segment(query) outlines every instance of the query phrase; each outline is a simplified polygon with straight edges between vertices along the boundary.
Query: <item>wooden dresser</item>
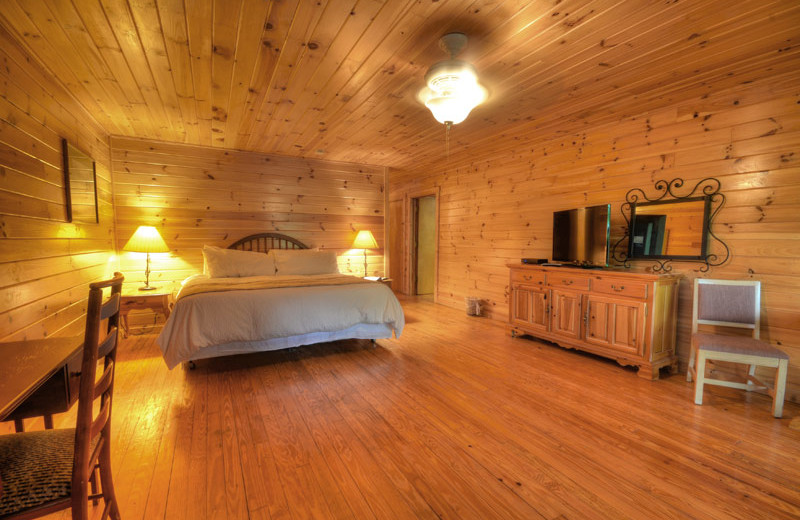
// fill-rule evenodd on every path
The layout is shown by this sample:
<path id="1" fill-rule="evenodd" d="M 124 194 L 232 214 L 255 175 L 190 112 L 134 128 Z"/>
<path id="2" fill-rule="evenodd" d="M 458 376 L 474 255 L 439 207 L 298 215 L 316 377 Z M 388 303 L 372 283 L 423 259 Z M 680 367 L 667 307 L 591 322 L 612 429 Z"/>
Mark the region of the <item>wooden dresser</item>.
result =
<path id="1" fill-rule="evenodd" d="M 624 270 L 585 270 L 576 268 L 515 264 L 510 264 L 509 327 L 512 336 L 526 334 L 548 340 L 566 348 L 575 348 L 613 359 L 622 365 L 639 366 L 639 376 L 651 379 L 658 378 L 660 368 L 668 366 L 676 368 L 675 346 L 679 277 L 674 275 L 662 275 Z"/>

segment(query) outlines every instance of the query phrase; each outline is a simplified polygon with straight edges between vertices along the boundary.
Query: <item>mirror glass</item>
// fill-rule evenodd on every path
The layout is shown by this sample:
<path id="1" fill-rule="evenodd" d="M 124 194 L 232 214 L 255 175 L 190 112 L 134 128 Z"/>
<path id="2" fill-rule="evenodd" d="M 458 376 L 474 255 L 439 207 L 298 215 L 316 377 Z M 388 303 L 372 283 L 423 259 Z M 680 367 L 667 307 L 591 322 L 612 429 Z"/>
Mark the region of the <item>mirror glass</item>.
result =
<path id="1" fill-rule="evenodd" d="M 706 248 L 710 202 L 708 196 L 633 204 L 631 214 L 629 252 L 629 258 L 705 259 L 706 255 Z"/>
<path id="2" fill-rule="evenodd" d="M 64 139 L 62 141 L 64 161 L 67 222 L 78 222 L 95 223 L 99 222 L 97 204 L 96 181 L 95 163 L 90 156 L 70 144 Z"/>

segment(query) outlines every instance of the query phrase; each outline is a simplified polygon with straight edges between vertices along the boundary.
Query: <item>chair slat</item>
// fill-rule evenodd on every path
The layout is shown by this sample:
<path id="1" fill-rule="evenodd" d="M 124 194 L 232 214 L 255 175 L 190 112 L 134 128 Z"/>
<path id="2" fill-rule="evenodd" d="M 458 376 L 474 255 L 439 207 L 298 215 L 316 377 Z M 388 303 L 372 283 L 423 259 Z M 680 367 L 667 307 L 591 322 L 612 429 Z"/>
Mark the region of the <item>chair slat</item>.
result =
<path id="1" fill-rule="evenodd" d="M 106 392 L 112 383 L 113 379 L 114 363 L 112 362 L 107 365 L 102 375 L 95 385 L 94 396 L 95 399 L 99 397 L 102 393 Z"/>
<path id="2" fill-rule="evenodd" d="M 99 343 L 98 348 L 98 359 L 109 355 L 110 351 L 115 347 L 117 343 L 118 329 L 116 326 L 112 326 L 106 337 Z"/>
<path id="3" fill-rule="evenodd" d="M 119 309 L 120 301 L 120 294 L 114 294 L 102 305 L 100 313 L 100 321 L 104 320 L 117 313 Z"/>
<path id="4" fill-rule="evenodd" d="M 101 436 L 98 440 L 96 445 L 89 458 L 89 466 L 94 467 L 97 463 L 101 452 L 105 443 L 105 439 Z"/>
<path id="5" fill-rule="evenodd" d="M 111 399 L 105 399 L 96 417 L 92 422 L 90 432 L 90 438 L 93 439 L 104 429 L 110 417 Z"/>

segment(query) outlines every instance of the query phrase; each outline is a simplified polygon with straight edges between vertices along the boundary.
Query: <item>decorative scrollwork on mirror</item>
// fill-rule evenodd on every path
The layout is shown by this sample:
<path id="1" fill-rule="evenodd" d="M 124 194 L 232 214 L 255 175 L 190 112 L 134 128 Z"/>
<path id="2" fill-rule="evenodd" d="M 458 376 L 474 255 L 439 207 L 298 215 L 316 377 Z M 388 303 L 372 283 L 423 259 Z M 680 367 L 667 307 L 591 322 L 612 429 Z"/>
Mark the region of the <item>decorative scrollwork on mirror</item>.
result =
<path id="1" fill-rule="evenodd" d="M 699 270 L 706 273 L 711 267 L 724 264 L 730 257 L 729 247 L 713 233 L 712 222 L 724 204 L 725 196 L 720 192 L 721 182 L 715 178 L 706 178 L 699 181 L 689 193 L 681 195 L 677 193 L 684 185 L 683 179 L 677 178 L 670 181 L 660 180 L 653 185 L 658 193 L 655 197 L 650 197 L 640 188 L 630 189 L 626 195 L 626 201 L 621 205 L 620 210 L 626 222 L 625 234 L 613 245 L 612 258 L 626 267 L 630 267 L 630 260 L 654 260 L 653 272 L 671 272 L 673 261 L 698 261 L 704 264 Z M 719 255 L 709 252 L 709 238 L 720 244 L 725 253 Z M 627 245 L 623 251 L 620 247 L 627 239 Z"/>

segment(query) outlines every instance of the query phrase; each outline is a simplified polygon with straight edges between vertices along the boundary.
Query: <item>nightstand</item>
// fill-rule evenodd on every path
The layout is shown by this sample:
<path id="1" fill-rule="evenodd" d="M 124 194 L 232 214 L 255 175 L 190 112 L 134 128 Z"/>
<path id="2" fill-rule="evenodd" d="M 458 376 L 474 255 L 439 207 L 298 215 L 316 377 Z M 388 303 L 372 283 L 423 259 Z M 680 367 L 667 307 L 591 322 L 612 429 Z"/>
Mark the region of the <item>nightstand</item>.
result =
<path id="1" fill-rule="evenodd" d="M 171 310 L 171 302 L 173 294 L 172 287 L 169 285 L 150 291 L 142 291 L 138 290 L 138 285 L 131 284 L 123 286 L 120 303 L 120 323 L 124 332 L 124 337 L 128 337 L 128 313 L 132 310 L 138 310 L 149 309 L 154 312 L 164 314 L 165 318 L 169 318 Z"/>
<path id="2" fill-rule="evenodd" d="M 368 280 L 382 283 L 387 286 L 391 287 L 392 281 L 394 281 L 390 278 L 376 277 L 364 277 L 364 279 Z"/>

